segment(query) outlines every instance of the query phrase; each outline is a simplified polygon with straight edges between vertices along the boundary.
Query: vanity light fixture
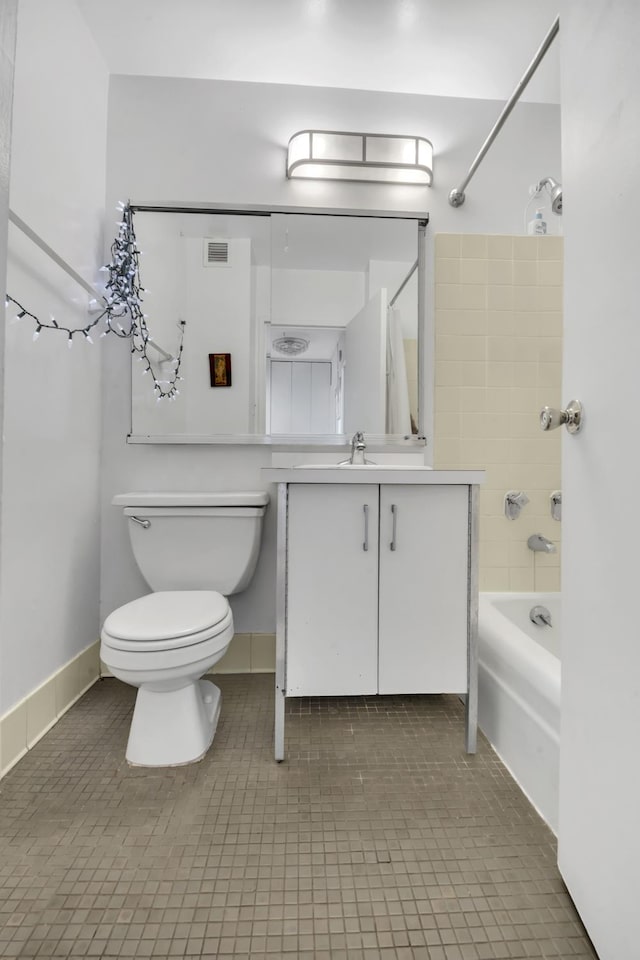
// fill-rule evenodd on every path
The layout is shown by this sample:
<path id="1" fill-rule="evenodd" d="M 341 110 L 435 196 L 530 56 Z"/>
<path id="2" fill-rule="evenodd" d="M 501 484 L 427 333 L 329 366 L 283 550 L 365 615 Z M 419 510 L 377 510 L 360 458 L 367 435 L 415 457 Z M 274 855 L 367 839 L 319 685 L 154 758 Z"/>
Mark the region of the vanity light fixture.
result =
<path id="1" fill-rule="evenodd" d="M 309 346 L 309 341 L 301 337 L 287 336 L 283 336 L 273 341 L 272 345 L 274 349 L 280 353 L 288 355 L 298 355 L 306 351 Z"/>
<path id="2" fill-rule="evenodd" d="M 334 179 L 346 181 L 369 182 L 428 186 L 432 184 L 433 161 L 433 148 L 430 141 L 419 136 L 390 135 L 306 129 L 298 132 L 290 138 L 287 154 L 287 178 Z"/>

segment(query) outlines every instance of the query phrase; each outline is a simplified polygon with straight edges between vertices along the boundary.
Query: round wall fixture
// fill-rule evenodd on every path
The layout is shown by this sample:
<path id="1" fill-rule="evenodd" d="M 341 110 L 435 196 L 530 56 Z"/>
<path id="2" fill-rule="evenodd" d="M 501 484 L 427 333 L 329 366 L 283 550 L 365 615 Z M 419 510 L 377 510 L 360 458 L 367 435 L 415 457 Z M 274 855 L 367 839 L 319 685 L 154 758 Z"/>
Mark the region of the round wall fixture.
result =
<path id="1" fill-rule="evenodd" d="M 287 336 L 283 336 L 273 341 L 272 345 L 274 349 L 281 353 L 289 355 L 297 355 L 306 351 L 309 346 L 309 341 L 301 337 Z"/>

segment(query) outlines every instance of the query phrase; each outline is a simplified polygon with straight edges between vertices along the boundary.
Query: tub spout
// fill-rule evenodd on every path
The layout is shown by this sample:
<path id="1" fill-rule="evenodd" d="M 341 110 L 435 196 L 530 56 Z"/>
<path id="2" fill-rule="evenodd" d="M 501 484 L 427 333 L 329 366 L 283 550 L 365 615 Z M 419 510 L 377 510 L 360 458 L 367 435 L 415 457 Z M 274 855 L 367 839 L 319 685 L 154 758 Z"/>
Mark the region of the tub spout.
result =
<path id="1" fill-rule="evenodd" d="M 530 549 L 535 552 L 540 552 L 551 553 L 556 552 L 556 547 L 554 543 L 542 535 L 540 534 L 532 534 L 528 539 L 527 544 Z"/>

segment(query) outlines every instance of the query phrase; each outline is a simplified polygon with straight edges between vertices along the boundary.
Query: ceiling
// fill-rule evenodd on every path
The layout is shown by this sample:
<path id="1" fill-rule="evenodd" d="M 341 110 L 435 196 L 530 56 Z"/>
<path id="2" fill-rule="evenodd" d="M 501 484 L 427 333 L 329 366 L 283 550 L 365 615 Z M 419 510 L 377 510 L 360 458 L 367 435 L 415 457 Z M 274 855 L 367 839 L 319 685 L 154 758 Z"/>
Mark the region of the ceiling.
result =
<path id="1" fill-rule="evenodd" d="M 506 100 L 512 93 L 558 12 L 558 0 L 288 0 L 76 0 L 111 73 L 308 85 L 458 97 Z M 524 100 L 559 104 L 559 45 L 556 40 L 523 95 Z"/>

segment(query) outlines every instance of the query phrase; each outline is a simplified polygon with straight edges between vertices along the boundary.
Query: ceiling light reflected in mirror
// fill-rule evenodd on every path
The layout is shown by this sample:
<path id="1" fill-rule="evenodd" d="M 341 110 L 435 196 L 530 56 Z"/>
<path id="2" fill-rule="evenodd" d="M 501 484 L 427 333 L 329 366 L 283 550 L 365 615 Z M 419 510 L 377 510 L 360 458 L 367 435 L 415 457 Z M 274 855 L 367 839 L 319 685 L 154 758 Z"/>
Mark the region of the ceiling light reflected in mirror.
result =
<path id="1" fill-rule="evenodd" d="M 277 352 L 290 356 L 299 355 L 308 350 L 310 341 L 301 337 L 291 336 L 282 336 L 273 341 L 272 346 Z"/>

